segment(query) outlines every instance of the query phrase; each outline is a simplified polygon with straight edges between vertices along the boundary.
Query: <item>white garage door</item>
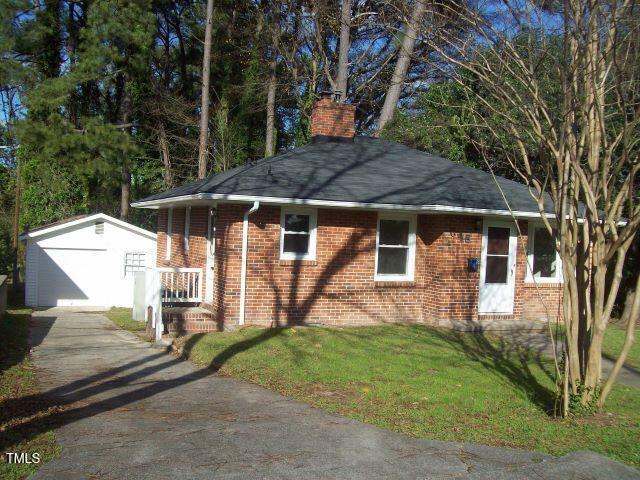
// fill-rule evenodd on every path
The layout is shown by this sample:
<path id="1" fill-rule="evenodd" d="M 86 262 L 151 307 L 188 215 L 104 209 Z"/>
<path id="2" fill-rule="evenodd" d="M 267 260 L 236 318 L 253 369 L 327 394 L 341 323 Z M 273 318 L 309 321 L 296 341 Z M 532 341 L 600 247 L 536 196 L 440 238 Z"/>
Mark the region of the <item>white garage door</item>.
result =
<path id="1" fill-rule="evenodd" d="M 38 266 L 38 280 L 37 285 L 39 306 L 102 306 L 107 304 L 106 297 L 106 284 L 108 283 L 107 252 L 102 250 L 58 249 L 49 248 L 40 251 Z"/>

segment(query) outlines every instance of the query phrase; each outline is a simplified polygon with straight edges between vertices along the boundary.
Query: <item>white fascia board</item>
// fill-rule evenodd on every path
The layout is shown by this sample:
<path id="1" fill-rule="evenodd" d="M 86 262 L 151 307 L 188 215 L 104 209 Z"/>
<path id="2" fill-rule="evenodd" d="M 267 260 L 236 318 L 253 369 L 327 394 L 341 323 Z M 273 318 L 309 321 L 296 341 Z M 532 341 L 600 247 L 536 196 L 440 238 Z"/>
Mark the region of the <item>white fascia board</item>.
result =
<path id="1" fill-rule="evenodd" d="M 89 216 L 63 223 L 39 230 L 24 233 L 19 236 L 19 240 L 25 240 L 29 238 L 37 238 L 57 231 L 97 220 L 101 220 L 109 222 L 139 234 L 144 235 L 154 240 L 157 238 L 157 234 L 102 213 L 98 213 Z"/>
<path id="2" fill-rule="evenodd" d="M 348 208 L 372 210 L 399 210 L 413 212 L 424 212 L 447 213 L 499 216 L 514 216 L 518 218 L 540 218 L 541 214 L 536 212 L 500 210 L 438 205 L 411 205 L 357 202 L 272 197 L 252 196 L 229 194 L 202 194 L 197 194 L 180 196 L 143 202 L 135 202 L 130 205 L 136 208 L 150 208 L 154 209 L 187 203 L 213 201 L 213 200 L 244 203 L 258 201 L 262 204 L 287 205 L 297 205 L 332 208 Z M 547 218 L 555 218 L 554 214 L 546 214 Z"/>
<path id="3" fill-rule="evenodd" d="M 154 240 L 158 239 L 157 238 L 157 234 L 148 230 L 142 228 L 121 220 L 104 214 L 101 214 L 105 220 L 137 233 L 144 235 Z"/>

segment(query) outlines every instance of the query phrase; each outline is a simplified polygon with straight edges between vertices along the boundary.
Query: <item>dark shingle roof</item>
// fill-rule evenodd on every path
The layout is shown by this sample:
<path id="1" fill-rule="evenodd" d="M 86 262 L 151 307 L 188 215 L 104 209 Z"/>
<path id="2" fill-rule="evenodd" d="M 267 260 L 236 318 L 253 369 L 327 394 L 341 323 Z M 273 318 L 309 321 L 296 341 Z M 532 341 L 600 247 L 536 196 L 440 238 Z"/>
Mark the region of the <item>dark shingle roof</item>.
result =
<path id="1" fill-rule="evenodd" d="M 194 194 L 210 194 L 266 197 L 417 206 L 439 206 L 495 210 L 506 210 L 507 206 L 491 175 L 480 170 L 472 168 L 395 143 L 368 137 L 357 137 L 352 141 L 317 141 L 303 147 L 247 165 L 142 199 L 138 203 Z M 498 181 L 513 211 L 538 213 L 538 208 L 525 185 L 499 177 Z M 551 202 L 546 202 L 550 211 Z"/>

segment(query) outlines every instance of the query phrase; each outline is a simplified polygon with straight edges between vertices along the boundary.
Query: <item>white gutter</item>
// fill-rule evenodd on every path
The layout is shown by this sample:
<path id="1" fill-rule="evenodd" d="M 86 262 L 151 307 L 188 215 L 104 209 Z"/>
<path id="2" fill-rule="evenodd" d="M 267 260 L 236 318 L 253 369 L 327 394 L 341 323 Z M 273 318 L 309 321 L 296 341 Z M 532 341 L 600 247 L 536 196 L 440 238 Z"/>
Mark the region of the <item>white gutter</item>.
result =
<path id="1" fill-rule="evenodd" d="M 384 210 L 401 210 L 413 212 L 426 212 L 483 215 L 491 215 L 533 219 L 542 217 L 539 212 L 524 211 L 510 211 L 506 209 L 489 209 L 440 205 L 419 205 L 389 204 L 369 202 L 359 202 L 272 197 L 224 194 L 199 193 L 143 202 L 135 202 L 130 205 L 136 208 L 157 208 L 185 202 L 219 200 L 231 202 L 257 202 L 267 204 L 284 205 L 298 205 L 337 208 L 346 208 Z M 546 218 L 555 218 L 554 214 L 548 213 Z"/>
<path id="2" fill-rule="evenodd" d="M 240 306 L 238 324 L 243 326 L 245 322 L 245 310 L 246 288 L 247 261 L 249 216 L 259 209 L 260 202 L 255 200 L 251 208 L 245 212 L 243 220 L 242 252 L 241 278 L 240 295 Z"/>

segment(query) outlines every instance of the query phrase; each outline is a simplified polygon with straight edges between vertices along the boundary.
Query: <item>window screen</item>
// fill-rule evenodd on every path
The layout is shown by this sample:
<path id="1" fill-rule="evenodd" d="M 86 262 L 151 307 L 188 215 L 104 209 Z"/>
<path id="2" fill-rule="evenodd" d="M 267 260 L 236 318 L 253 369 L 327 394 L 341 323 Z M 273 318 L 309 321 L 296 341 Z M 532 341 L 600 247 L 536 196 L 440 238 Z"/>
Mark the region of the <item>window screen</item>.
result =
<path id="1" fill-rule="evenodd" d="M 407 220 L 396 220 L 380 219 L 379 224 L 377 275 L 408 275 L 408 262 L 410 250 L 409 242 L 410 222 Z"/>
<path id="2" fill-rule="evenodd" d="M 311 233 L 310 226 L 311 222 L 310 215 L 304 214 L 285 214 L 284 221 L 283 245 L 282 250 L 284 254 L 293 254 L 303 256 L 309 254 L 309 250 Z"/>

